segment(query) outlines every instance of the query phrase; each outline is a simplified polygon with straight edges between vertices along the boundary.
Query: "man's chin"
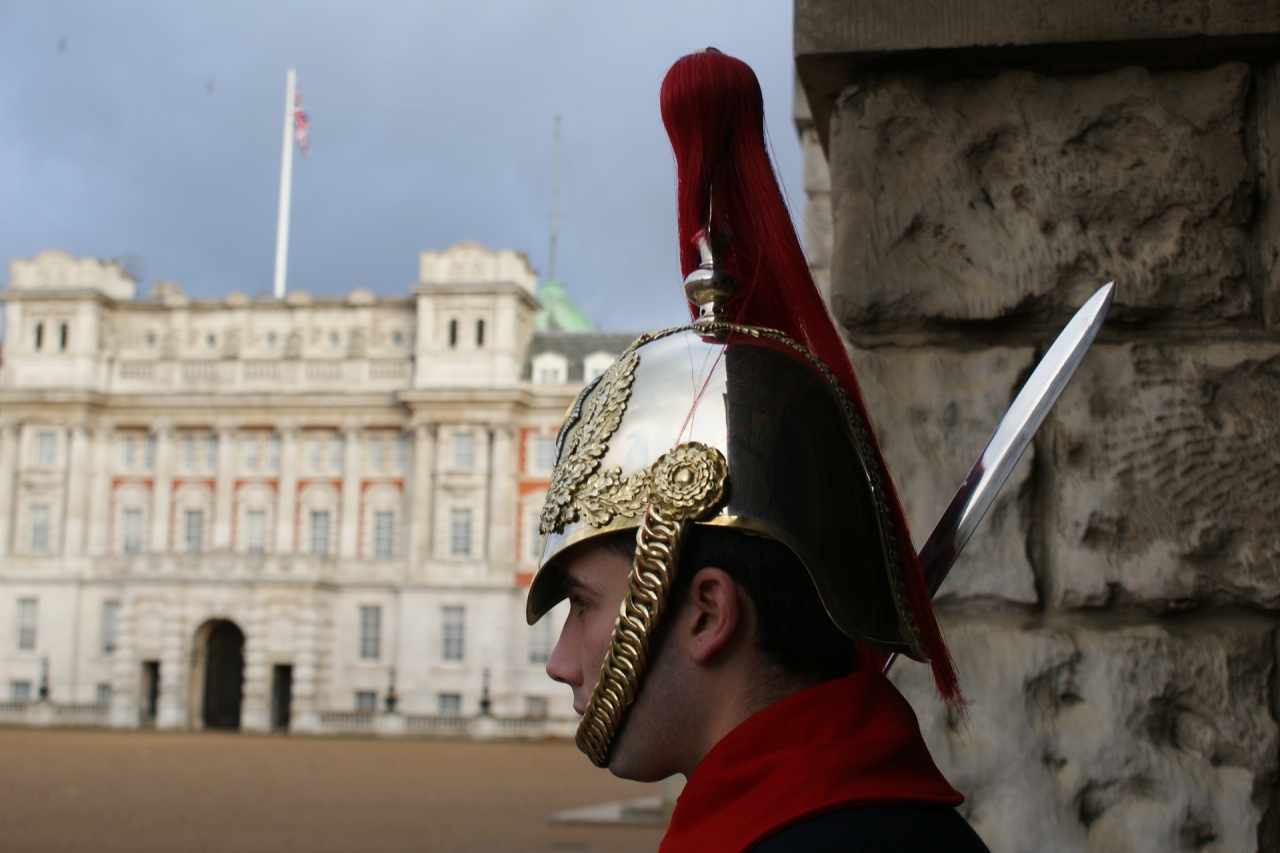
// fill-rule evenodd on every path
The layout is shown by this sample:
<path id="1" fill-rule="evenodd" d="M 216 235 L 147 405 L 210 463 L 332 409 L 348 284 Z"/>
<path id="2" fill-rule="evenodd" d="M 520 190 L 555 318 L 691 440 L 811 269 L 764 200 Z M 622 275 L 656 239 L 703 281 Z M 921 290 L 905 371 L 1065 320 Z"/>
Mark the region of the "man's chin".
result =
<path id="1" fill-rule="evenodd" d="M 628 741 L 625 726 L 611 750 L 607 767 L 611 774 L 620 778 L 640 782 L 657 782 L 677 772 L 650 750 L 646 750 L 643 745 Z"/>

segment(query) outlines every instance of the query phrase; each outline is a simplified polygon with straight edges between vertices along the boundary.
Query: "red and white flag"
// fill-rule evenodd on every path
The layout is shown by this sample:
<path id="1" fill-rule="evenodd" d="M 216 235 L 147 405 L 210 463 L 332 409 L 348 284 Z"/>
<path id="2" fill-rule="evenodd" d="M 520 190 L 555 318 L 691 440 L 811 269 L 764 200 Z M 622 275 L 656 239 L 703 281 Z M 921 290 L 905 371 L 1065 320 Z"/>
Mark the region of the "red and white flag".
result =
<path id="1" fill-rule="evenodd" d="M 300 91 L 294 91 L 294 122 L 294 139 L 299 149 L 304 156 L 309 155 L 309 121 L 302 104 L 302 97 Z"/>

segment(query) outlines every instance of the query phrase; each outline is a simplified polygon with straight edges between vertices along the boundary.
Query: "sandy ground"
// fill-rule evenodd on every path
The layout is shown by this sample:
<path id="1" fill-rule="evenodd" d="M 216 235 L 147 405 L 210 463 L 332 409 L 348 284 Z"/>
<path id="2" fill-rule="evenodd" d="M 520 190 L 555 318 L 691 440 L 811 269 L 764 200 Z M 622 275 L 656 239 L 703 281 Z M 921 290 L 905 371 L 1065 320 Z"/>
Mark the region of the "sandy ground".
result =
<path id="1" fill-rule="evenodd" d="M 611 800 L 657 793 L 657 787 L 621 781 L 596 768 L 569 743 L 512 744 L 403 740 L 333 739 L 205 733 L 193 734 L 0 729 L 0 849 L 6 853 L 77 851 L 191 851 L 195 853 L 321 851 L 615 851 L 625 853 L 657 850 L 661 828 L 553 826 L 546 821 L 549 812 Z"/>

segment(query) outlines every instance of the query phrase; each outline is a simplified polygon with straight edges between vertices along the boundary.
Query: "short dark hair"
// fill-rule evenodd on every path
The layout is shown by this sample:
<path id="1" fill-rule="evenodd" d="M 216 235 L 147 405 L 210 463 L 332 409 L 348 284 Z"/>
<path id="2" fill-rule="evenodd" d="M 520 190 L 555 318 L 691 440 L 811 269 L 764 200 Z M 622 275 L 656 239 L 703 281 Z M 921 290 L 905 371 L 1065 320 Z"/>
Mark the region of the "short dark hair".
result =
<path id="1" fill-rule="evenodd" d="M 838 629 L 826 611 L 808 571 L 792 551 L 775 540 L 731 528 L 691 525 L 683 537 L 679 567 L 668 599 L 671 616 L 679 609 L 693 578 L 702 567 L 718 567 L 727 573 L 751 600 L 757 616 L 756 648 L 787 674 L 810 685 L 841 678 L 857 668 L 857 644 Z M 634 531 L 611 535 L 607 547 L 630 560 L 636 547 Z"/>

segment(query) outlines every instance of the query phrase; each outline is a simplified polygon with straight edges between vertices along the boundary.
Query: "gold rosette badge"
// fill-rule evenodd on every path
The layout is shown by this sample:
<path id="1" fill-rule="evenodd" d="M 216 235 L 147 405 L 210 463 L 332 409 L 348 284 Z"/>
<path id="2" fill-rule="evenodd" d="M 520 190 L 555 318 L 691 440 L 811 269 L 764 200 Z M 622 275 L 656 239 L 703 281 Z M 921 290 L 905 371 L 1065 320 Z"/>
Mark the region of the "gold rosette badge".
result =
<path id="1" fill-rule="evenodd" d="M 658 459 L 651 469 L 651 493 L 653 502 L 667 515 L 674 520 L 692 520 L 702 517 L 720 503 L 724 496 L 728 472 L 726 461 L 717 449 L 695 442 L 691 442 L 679 446 Z"/>

